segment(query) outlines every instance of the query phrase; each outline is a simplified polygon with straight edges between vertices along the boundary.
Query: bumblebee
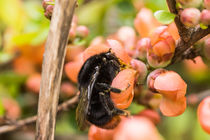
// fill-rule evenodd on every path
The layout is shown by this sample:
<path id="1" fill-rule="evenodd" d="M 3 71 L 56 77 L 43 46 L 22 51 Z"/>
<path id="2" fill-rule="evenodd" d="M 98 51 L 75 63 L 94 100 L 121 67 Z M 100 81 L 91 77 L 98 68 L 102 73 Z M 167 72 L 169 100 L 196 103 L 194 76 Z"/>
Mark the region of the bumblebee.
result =
<path id="1" fill-rule="evenodd" d="M 120 94 L 121 90 L 110 86 L 116 75 L 123 69 L 127 66 L 120 61 L 110 50 L 107 52 L 98 54 L 93 56 L 86 60 L 81 69 L 78 76 L 78 80 L 79 88 L 80 92 L 79 101 L 76 111 L 76 117 L 77 123 L 80 129 L 80 130 L 84 130 L 89 124 L 93 124 L 99 127 L 107 129 L 111 129 L 117 126 L 120 121 L 120 115 L 129 116 L 127 111 L 116 108 L 114 104 L 111 99 L 110 94 L 111 91 L 117 94 Z"/>

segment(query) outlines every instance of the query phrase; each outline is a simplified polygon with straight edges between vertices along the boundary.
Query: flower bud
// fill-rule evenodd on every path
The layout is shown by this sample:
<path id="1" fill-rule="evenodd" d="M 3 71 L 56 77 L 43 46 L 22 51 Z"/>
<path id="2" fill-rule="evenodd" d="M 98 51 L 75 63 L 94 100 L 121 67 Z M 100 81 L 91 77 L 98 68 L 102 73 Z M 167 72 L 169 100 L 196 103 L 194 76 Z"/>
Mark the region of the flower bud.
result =
<path id="1" fill-rule="evenodd" d="M 206 39 L 204 43 L 204 54 L 207 59 L 210 60 L 210 37 Z"/>
<path id="2" fill-rule="evenodd" d="M 26 87 L 31 91 L 35 93 L 39 93 L 41 80 L 41 74 L 37 73 L 36 74 L 32 74 L 27 80 L 26 83 Z"/>
<path id="3" fill-rule="evenodd" d="M 172 36 L 171 36 L 167 30 L 167 26 L 161 26 L 157 28 L 151 36 L 151 47 L 150 45 L 147 49 L 147 58 L 149 65 L 155 68 L 161 67 L 165 67 L 166 66 L 170 63 L 175 51 L 175 41 Z"/>
<path id="4" fill-rule="evenodd" d="M 195 8 L 188 8 L 184 9 L 181 13 L 180 17 L 181 21 L 185 26 L 190 27 L 194 27 L 199 24 L 200 19 L 200 15 L 201 15 L 199 10 Z"/>
<path id="5" fill-rule="evenodd" d="M 50 2 L 54 2 L 54 0 L 43 0 L 42 3 L 43 8 L 46 9 L 49 4 L 47 3 Z"/>
<path id="6" fill-rule="evenodd" d="M 48 5 L 44 14 L 46 18 L 51 19 L 54 7 L 53 5 Z"/>
<path id="7" fill-rule="evenodd" d="M 177 2 L 181 3 L 184 8 L 191 7 L 195 7 L 196 8 L 200 7 L 203 1 L 204 0 L 177 0 Z"/>
<path id="8" fill-rule="evenodd" d="M 145 60 L 147 55 L 147 48 L 151 47 L 151 43 L 150 38 L 143 38 L 139 40 L 138 40 L 136 45 L 135 48 L 135 52 L 133 57 L 136 58 L 138 58 L 142 60 Z"/>
<path id="9" fill-rule="evenodd" d="M 197 112 L 199 123 L 200 121 L 200 124 L 205 131 L 209 134 L 210 134 L 210 120 L 209 122 L 210 118 L 210 96 L 207 97 L 199 104 Z"/>
<path id="10" fill-rule="evenodd" d="M 147 75 L 147 71 L 148 73 L 146 65 L 141 61 L 136 59 L 132 59 L 130 63 L 132 68 L 137 71 L 137 81 L 136 79 L 137 84 L 141 84 L 145 82 L 144 81 Z"/>
<path id="11" fill-rule="evenodd" d="M 80 27 L 79 25 L 76 29 L 76 35 L 84 38 L 88 36 L 89 32 L 89 29 L 85 26 L 80 25 Z"/>
<path id="12" fill-rule="evenodd" d="M 204 0 L 204 5 L 206 9 L 210 10 L 210 0 Z"/>
<path id="13" fill-rule="evenodd" d="M 95 37 L 92 41 L 91 40 L 90 46 L 94 46 L 98 45 L 106 43 L 105 42 L 105 41 L 104 37 L 100 36 Z"/>
<path id="14" fill-rule="evenodd" d="M 45 12 L 44 13 L 45 17 L 49 19 L 51 19 L 53 10 L 54 9 L 54 5 L 48 4 L 48 2 L 53 2 L 54 4 L 54 0 L 43 0 L 42 5 L 44 9 Z"/>
<path id="15" fill-rule="evenodd" d="M 74 15 L 72 20 L 71 27 L 69 33 L 69 40 L 71 40 L 71 41 L 75 38 L 76 34 L 77 25 L 78 23 L 78 19 L 76 15 Z"/>
<path id="16" fill-rule="evenodd" d="M 210 10 L 204 10 L 201 12 L 201 16 L 200 19 L 201 17 L 201 22 L 205 25 L 210 25 Z"/>
<path id="17" fill-rule="evenodd" d="M 17 101 L 11 98 L 10 98 L 5 97 L 1 99 L 3 107 L 5 108 L 6 114 L 6 118 L 10 119 L 11 120 L 15 120 L 21 116 L 21 110 L 20 106 L 17 102 Z"/>
<path id="18" fill-rule="evenodd" d="M 65 94 L 67 97 L 71 97 L 76 94 L 76 87 L 72 84 L 69 82 L 63 82 L 61 85 L 61 93 Z"/>

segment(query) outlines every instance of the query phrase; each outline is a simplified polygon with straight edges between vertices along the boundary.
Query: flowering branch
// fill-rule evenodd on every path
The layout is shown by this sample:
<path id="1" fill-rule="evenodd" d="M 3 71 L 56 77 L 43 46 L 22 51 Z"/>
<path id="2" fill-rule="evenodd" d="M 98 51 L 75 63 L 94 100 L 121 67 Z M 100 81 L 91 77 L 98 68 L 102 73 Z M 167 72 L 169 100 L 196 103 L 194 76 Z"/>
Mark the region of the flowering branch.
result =
<path id="1" fill-rule="evenodd" d="M 186 58 L 190 59 L 187 57 L 188 55 L 192 56 L 189 58 L 191 59 L 195 58 L 197 56 L 194 52 L 196 51 L 194 50 L 189 48 L 202 38 L 209 34 L 210 33 L 210 29 L 209 25 L 207 29 L 201 29 L 200 27 L 190 28 L 186 28 L 184 24 L 181 22 L 179 12 L 175 5 L 177 5 L 176 0 L 167 0 L 167 2 L 170 12 L 176 15 L 175 19 L 175 23 L 178 29 L 178 31 L 180 35 L 180 39 L 177 41 L 175 53 L 171 63 L 172 64 L 176 62 L 178 62 Z M 186 54 L 185 52 L 188 50 L 188 51 Z"/>

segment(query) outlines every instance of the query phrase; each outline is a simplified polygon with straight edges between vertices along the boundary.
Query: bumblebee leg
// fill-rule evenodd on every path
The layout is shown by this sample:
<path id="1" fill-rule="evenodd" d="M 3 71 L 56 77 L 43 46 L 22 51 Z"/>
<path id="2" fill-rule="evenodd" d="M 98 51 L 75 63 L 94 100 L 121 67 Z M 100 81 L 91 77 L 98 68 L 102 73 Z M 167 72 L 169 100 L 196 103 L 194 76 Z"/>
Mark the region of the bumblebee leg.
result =
<path id="1" fill-rule="evenodd" d="M 103 88 L 103 89 L 108 91 L 111 92 L 109 91 L 116 93 L 120 93 L 126 90 L 130 87 L 130 84 L 128 84 L 128 86 L 124 89 L 123 90 L 113 87 L 112 87 L 109 85 L 105 83 L 97 83 L 98 88 Z"/>
<path id="2" fill-rule="evenodd" d="M 112 115 L 114 111 L 115 108 L 111 100 L 110 101 L 110 96 L 109 98 L 108 94 L 101 92 L 99 92 L 99 97 L 101 102 L 108 113 L 110 115 Z"/>
<path id="3" fill-rule="evenodd" d="M 121 110 L 116 108 L 115 111 L 116 114 L 119 115 L 126 116 L 126 117 L 130 116 L 130 112 L 126 110 Z"/>
<path id="4" fill-rule="evenodd" d="M 114 107 L 114 105 L 110 98 L 106 93 L 100 92 L 99 94 L 100 100 L 104 106 L 109 115 L 115 115 L 113 114 L 118 115 L 126 116 L 126 117 L 130 116 L 130 112 L 126 110 L 122 110 Z"/>
<path id="5" fill-rule="evenodd" d="M 112 87 L 111 86 L 111 90 L 109 90 L 115 93 L 120 93 L 126 91 L 130 86 L 130 84 L 128 84 L 128 86 L 124 89 L 123 90 L 121 89 L 116 88 Z"/>
<path id="6" fill-rule="evenodd" d="M 111 92 L 109 91 L 116 93 L 120 93 L 123 91 L 117 88 L 112 87 L 109 85 L 105 83 L 97 83 L 98 88 L 103 88 L 103 89 L 108 91 Z"/>

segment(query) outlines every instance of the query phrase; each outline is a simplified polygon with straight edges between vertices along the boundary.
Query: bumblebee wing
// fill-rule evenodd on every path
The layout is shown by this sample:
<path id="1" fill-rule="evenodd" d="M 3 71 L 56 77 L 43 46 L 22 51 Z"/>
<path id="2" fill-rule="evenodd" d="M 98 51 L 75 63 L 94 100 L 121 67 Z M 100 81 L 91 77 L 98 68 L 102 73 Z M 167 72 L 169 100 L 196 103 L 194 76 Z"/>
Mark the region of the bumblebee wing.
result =
<path id="1" fill-rule="evenodd" d="M 80 87 L 80 97 L 78 105 L 76 111 L 76 120 L 78 125 L 80 129 L 81 130 L 85 130 L 88 125 L 88 123 L 86 119 L 91 98 L 93 88 L 95 84 L 97 78 L 99 74 L 99 68 L 98 65 L 95 69 L 97 70 L 95 72 L 91 78 L 89 85 L 86 87 Z"/>
<path id="2" fill-rule="evenodd" d="M 80 130 L 85 130 L 88 125 L 87 121 L 86 120 L 86 113 L 88 110 L 89 102 L 87 97 L 88 95 L 88 90 L 83 88 L 81 88 L 80 93 L 80 98 L 76 111 L 76 120 Z"/>

